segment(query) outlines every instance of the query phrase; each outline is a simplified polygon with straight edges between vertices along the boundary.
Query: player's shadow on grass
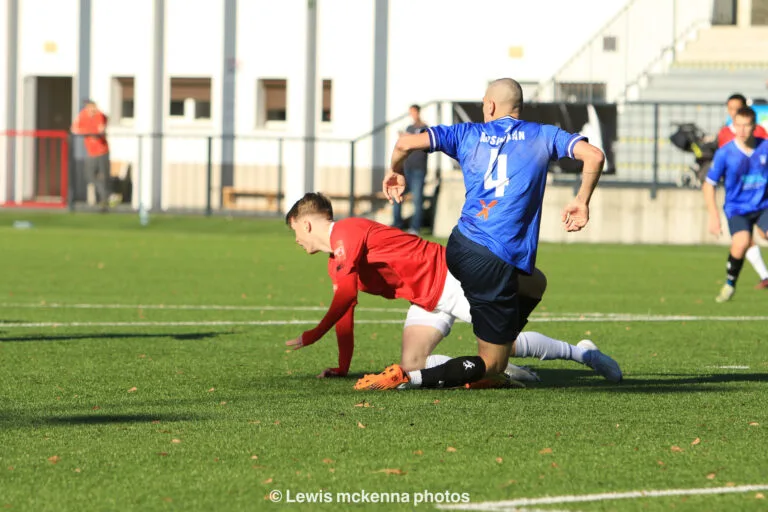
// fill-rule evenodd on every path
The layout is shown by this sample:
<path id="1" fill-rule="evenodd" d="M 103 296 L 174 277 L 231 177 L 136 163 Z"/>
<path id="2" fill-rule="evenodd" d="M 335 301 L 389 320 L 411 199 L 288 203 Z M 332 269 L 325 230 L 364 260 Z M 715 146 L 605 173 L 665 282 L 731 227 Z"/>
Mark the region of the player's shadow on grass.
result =
<path id="1" fill-rule="evenodd" d="M 230 332 L 205 332 L 201 333 L 100 333 L 78 334 L 46 335 L 37 334 L 22 336 L 0 337 L 0 343 L 7 342 L 34 342 L 65 341 L 95 339 L 102 340 L 119 339 L 160 338 L 170 338 L 181 341 L 191 341 L 212 338 L 223 335 L 234 334 Z"/>
<path id="2" fill-rule="evenodd" d="M 747 382 L 768 382 L 768 373 L 749 373 L 743 372 L 735 373 L 701 374 L 650 374 L 650 379 L 644 375 L 636 377 L 626 375 L 621 383 L 612 383 L 598 377 L 594 378 L 595 373 L 589 370 L 555 369 L 550 370 L 537 368 L 537 372 L 542 379 L 542 382 L 532 383 L 530 387 L 541 388 L 581 388 L 598 391 L 610 389 L 611 392 L 639 393 L 678 393 L 712 391 L 728 391 L 729 389 L 714 385 L 721 384 Z M 661 377 L 655 379 L 654 375 Z"/>
<path id="3" fill-rule="evenodd" d="M 51 425 L 92 425 L 122 423 L 143 423 L 152 424 L 152 422 L 157 422 L 196 421 L 204 418 L 198 415 L 182 414 L 81 414 L 77 415 L 59 416 L 41 419 L 40 422 Z"/>

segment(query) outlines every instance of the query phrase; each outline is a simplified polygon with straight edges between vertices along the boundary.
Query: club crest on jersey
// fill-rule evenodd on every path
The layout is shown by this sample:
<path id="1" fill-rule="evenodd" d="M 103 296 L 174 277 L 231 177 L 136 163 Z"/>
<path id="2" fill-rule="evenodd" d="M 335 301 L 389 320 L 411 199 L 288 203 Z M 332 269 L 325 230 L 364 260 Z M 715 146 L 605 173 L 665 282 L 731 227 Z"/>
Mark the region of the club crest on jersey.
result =
<path id="1" fill-rule="evenodd" d="M 344 261 L 346 256 L 343 241 L 339 241 L 333 253 L 335 258 L 341 265 Z"/>
<path id="2" fill-rule="evenodd" d="M 761 165 L 765 166 L 768 161 L 768 155 L 762 154 L 764 155 L 760 155 L 760 161 Z"/>
<path id="3" fill-rule="evenodd" d="M 498 202 L 497 200 L 493 200 L 486 205 L 485 200 L 479 200 L 482 207 L 481 211 L 476 214 L 476 217 L 481 217 L 485 220 L 488 220 L 488 218 L 490 211 Z"/>

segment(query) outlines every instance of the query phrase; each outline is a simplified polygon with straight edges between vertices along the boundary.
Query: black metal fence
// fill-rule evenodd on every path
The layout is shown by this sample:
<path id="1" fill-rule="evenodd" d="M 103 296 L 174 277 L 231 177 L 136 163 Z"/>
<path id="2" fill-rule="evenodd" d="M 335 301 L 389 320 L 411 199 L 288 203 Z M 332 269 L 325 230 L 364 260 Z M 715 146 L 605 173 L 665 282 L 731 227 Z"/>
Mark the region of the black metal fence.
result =
<path id="1" fill-rule="evenodd" d="M 219 136 L 168 134 L 143 135 L 114 132 L 109 134 L 111 199 L 118 207 L 135 209 L 160 206 L 163 210 L 213 213 L 241 211 L 283 213 L 288 167 L 296 168 L 308 147 L 314 147 L 315 161 L 314 188 L 325 193 L 346 206 L 347 214 L 359 214 L 383 201 L 380 196 L 380 181 L 397 134 L 393 129 L 393 120 L 355 139 L 247 136 Z M 568 130 L 592 134 L 591 142 L 610 148 L 608 166 L 611 171 L 601 181 L 602 186 L 647 188 L 654 197 L 658 188 L 692 186 L 685 178 L 691 174 L 695 159 L 693 154 L 682 151 L 670 143 L 669 137 L 680 123 L 694 123 L 713 138 L 726 120 L 725 108 L 722 104 L 638 102 L 617 106 L 617 114 L 607 119 L 589 118 L 583 125 L 563 127 Z M 81 136 L 72 136 L 69 206 L 72 210 L 94 202 L 93 189 L 86 184 Z M 578 186 L 579 175 L 556 165 L 551 168 L 553 185 Z M 154 178 L 152 197 L 141 193 L 143 181 Z M 431 166 L 439 182 L 441 173 L 440 158 L 433 158 Z M 376 145 L 381 146 L 383 135 L 385 149 L 377 152 Z"/>

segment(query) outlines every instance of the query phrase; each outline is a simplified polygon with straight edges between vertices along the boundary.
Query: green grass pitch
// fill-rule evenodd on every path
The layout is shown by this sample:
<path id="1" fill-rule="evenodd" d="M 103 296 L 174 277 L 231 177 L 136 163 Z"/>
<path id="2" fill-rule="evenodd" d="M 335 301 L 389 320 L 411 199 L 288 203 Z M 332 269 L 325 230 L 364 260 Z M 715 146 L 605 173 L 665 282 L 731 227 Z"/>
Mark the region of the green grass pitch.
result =
<path id="1" fill-rule="evenodd" d="M 407 304 L 361 295 L 351 377 L 324 381 L 314 376 L 337 361 L 333 333 L 311 347 L 288 353 L 283 344 L 320 319 L 332 296 L 323 255 L 307 256 L 294 244 L 292 233 L 278 220 L 156 217 L 143 229 L 135 216 L 4 212 L 0 221 L 0 509 L 19 510 L 434 510 L 434 504 L 413 504 L 417 493 L 467 493 L 472 503 L 643 490 L 694 489 L 768 484 L 768 343 L 766 335 L 768 292 L 752 290 L 757 275 L 746 265 L 734 301 L 719 306 L 713 300 L 723 280 L 726 248 L 542 244 L 537 264 L 549 278 L 547 295 L 527 328 L 575 343 L 588 336 L 622 364 L 626 381 L 614 386 L 577 363 L 521 360 L 538 371 L 544 382 L 513 390 L 423 390 L 400 392 L 357 392 L 351 388 L 360 373 L 378 371 L 399 358 L 399 338 Z M 728 494 L 676 496 L 530 505 L 526 510 L 767 510 L 768 489 Z M 458 324 L 436 353 L 469 355 L 475 351 L 470 325 Z M 406 494 L 408 504 L 336 503 L 337 492 Z M 328 493 L 334 503 L 292 503 L 300 493 Z M 13 229 L 16 219 L 31 220 L 33 229 Z M 272 489 L 283 493 L 281 503 L 269 501 Z"/>

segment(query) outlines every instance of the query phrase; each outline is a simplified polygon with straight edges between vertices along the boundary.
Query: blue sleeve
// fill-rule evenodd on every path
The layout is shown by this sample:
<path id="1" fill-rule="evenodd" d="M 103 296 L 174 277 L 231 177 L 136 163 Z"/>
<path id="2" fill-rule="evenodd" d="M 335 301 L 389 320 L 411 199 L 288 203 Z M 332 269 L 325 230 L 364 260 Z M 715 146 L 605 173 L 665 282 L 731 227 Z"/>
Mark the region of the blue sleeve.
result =
<path id="1" fill-rule="evenodd" d="M 550 153 L 552 161 L 562 158 L 566 158 L 575 159 L 573 151 L 575 146 L 578 141 L 583 140 L 587 141 L 587 138 L 580 134 L 572 134 L 557 127 L 549 125 L 543 125 L 543 129 L 548 137 L 551 137 Z"/>
<path id="2" fill-rule="evenodd" d="M 429 152 L 440 151 L 453 158 L 458 160 L 458 154 L 464 130 L 465 124 L 458 124 L 449 126 L 441 125 L 428 128 L 428 132 L 430 141 L 430 147 Z"/>
<path id="3" fill-rule="evenodd" d="M 712 164 L 707 174 L 706 182 L 716 187 L 725 174 L 726 152 L 721 148 L 715 152 Z"/>

